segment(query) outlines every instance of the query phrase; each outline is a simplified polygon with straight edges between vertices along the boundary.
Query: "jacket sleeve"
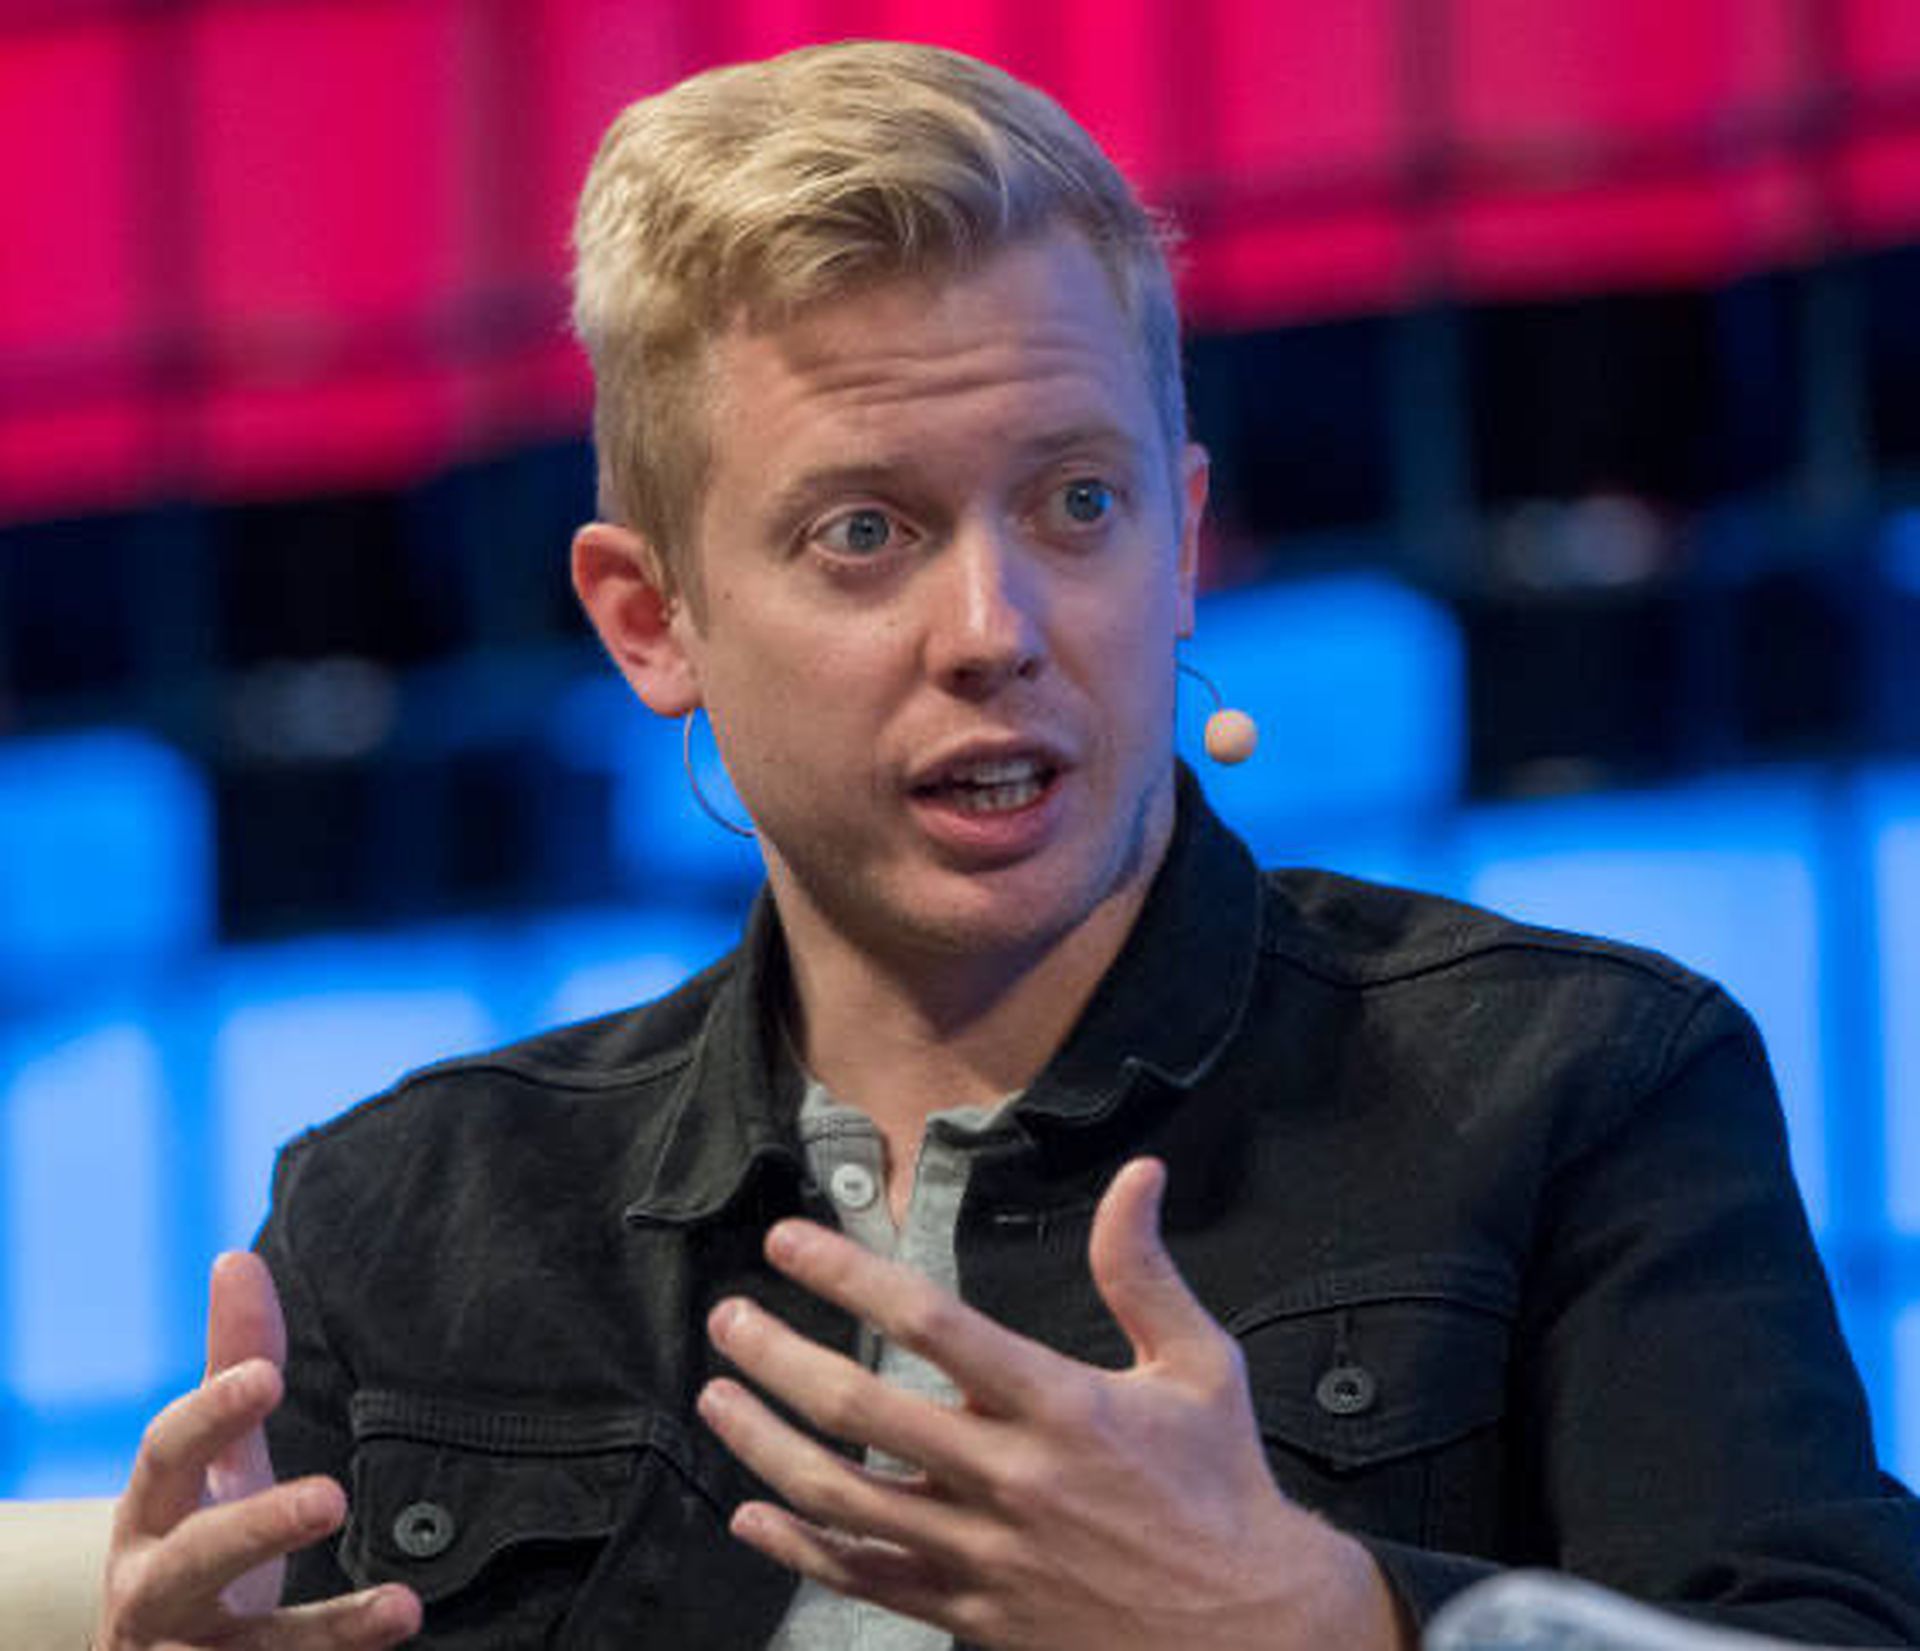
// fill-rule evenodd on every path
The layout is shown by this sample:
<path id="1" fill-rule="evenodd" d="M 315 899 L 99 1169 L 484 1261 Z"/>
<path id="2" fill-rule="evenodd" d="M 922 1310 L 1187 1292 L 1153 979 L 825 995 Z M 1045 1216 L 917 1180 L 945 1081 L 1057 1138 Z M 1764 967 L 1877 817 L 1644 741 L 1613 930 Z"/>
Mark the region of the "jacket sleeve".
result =
<path id="1" fill-rule="evenodd" d="M 317 1297 L 299 1258 L 297 1244 L 300 1149 L 297 1144 L 283 1151 L 276 1168 L 272 1206 L 254 1246 L 273 1274 L 287 1328 L 288 1345 L 284 1401 L 268 1421 L 267 1430 L 276 1477 L 283 1481 L 314 1474 L 327 1474 L 349 1490 L 351 1377 L 330 1342 Z M 350 1592 L 354 1587 L 334 1556 L 337 1537 L 330 1537 L 289 1557 L 283 1597 L 287 1603 L 312 1601 Z"/>
<path id="2" fill-rule="evenodd" d="M 1718 990 L 1705 990 L 1674 1037 L 1651 1088 L 1568 1144 L 1544 1185 L 1513 1369 L 1516 1443 L 1531 1472 L 1528 1498 L 1559 1567 L 1620 1591 L 1729 1628 L 1833 1645 L 1920 1645 L 1920 1505 L 1876 1466 L 1866 1407 L 1790 1171 L 1781 1108 L 1760 1042 L 1748 1018 Z M 1478 1560 L 1369 1541 L 1374 1556 L 1417 1619 L 1493 1568 Z"/>

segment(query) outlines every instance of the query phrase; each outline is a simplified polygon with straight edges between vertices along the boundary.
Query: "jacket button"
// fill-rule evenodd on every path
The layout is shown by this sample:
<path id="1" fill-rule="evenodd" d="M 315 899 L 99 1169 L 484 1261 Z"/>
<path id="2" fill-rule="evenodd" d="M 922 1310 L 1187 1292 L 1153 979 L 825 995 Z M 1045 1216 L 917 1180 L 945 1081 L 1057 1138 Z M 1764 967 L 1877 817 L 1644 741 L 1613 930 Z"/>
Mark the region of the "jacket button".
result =
<path id="1" fill-rule="evenodd" d="M 873 1203 L 879 1192 L 878 1179 L 867 1167 L 855 1162 L 843 1162 L 833 1168 L 829 1177 L 829 1192 L 834 1202 L 844 1208 L 855 1211 L 863 1210 Z"/>
<path id="2" fill-rule="evenodd" d="M 422 1560 L 436 1557 L 451 1547 L 455 1534 L 455 1521 L 450 1511 L 439 1503 L 423 1500 L 409 1504 L 395 1517 L 392 1527 L 393 1540 L 402 1552 L 412 1558 Z"/>
<path id="3" fill-rule="evenodd" d="M 1352 1416 L 1362 1414 L 1374 1407 L 1378 1394 L 1378 1383 L 1371 1371 L 1357 1364 L 1345 1363 L 1331 1367 L 1320 1377 L 1315 1389 L 1315 1400 L 1324 1411 L 1335 1416 Z"/>

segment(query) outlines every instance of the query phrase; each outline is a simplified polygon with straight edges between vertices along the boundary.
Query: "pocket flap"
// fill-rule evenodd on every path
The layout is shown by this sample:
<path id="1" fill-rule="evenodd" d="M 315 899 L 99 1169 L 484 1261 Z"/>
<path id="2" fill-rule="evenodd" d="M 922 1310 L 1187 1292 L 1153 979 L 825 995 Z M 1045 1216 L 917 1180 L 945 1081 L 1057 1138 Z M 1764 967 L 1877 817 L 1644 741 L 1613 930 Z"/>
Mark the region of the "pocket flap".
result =
<path id="1" fill-rule="evenodd" d="M 1272 1441 L 1341 1469 L 1357 1469 L 1443 1445 L 1493 1423 L 1504 1413 L 1514 1290 L 1507 1276 L 1468 1258 L 1425 1258 L 1403 1265 L 1385 1264 L 1327 1276 L 1235 1315 L 1228 1326 L 1241 1340 L 1260 1429 Z"/>
<path id="2" fill-rule="evenodd" d="M 359 1587 L 386 1581 L 406 1582 L 429 1604 L 467 1586 L 489 1562 L 508 1550 L 525 1546 L 603 1541 L 612 1532 L 653 1428 L 645 1412 L 550 1413 L 482 1407 L 393 1392 L 361 1392 L 352 1402 L 356 1446 L 351 1466 L 350 1514 L 337 1551 L 343 1568 Z"/>

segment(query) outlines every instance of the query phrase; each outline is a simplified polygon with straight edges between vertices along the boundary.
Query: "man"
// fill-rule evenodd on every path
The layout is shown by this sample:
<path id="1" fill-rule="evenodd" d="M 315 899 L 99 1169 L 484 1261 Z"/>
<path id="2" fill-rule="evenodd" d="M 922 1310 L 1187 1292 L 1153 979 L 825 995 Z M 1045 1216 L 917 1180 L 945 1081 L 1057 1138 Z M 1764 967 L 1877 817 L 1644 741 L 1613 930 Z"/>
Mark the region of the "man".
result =
<path id="1" fill-rule="evenodd" d="M 624 113 L 604 142 L 581 201 L 576 317 L 595 366 L 603 518 L 575 539 L 574 583 L 613 660 L 655 713 L 706 713 L 759 837 L 768 883 L 741 949 L 663 1003 L 429 1071 L 287 1150 L 258 1258 L 226 1257 L 213 1279 L 208 1383 L 155 1421 L 119 1514 L 102 1646 L 396 1644 L 689 1647 L 1404 1648 L 1439 1601 L 1503 1564 L 1556 1564 L 1726 1622 L 1832 1642 L 1920 1641 L 1915 1505 L 1874 1470 L 1860 1398 L 1789 1181 L 1772 1087 L 1748 1023 L 1712 986 L 1659 959 L 1324 875 L 1260 875 L 1172 759 L 1176 643 L 1189 627 L 1207 462 L 1185 437 L 1173 303 L 1159 232 L 1094 145 L 1049 101 L 981 64 L 925 48 L 850 44 L 700 77 Z"/>

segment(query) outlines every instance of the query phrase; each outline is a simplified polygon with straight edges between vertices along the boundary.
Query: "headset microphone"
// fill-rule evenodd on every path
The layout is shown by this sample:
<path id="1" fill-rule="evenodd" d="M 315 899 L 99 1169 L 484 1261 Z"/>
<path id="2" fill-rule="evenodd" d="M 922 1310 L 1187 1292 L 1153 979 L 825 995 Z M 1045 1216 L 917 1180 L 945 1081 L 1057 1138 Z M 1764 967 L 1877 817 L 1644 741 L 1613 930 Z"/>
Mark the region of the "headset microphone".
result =
<path id="1" fill-rule="evenodd" d="M 1199 683 L 1211 699 L 1214 708 L 1205 725 L 1203 743 L 1209 758 L 1224 766 L 1238 765 L 1253 755 L 1258 743 L 1258 727 L 1253 717 L 1243 710 L 1226 705 L 1218 688 L 1211 678 L 1184 660 L 1176 662 L 1179 670 Z"/>

